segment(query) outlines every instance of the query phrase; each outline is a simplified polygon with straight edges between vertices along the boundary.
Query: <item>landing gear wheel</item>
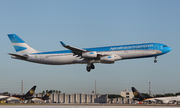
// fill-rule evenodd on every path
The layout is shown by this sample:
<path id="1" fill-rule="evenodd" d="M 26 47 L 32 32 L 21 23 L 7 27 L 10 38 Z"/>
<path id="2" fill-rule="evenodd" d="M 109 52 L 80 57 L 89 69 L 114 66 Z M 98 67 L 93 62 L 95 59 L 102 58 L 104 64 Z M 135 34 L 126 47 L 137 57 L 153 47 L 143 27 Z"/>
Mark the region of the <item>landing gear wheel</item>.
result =
<path id="1" fill-rule="evenodd" d="M 157 60 L 154 60 L 154 63 L 157 63 Z"/>
<path id="2" fill-rule="evenodd" d="M 91 67 L 87 66 L 86 70 L 89 72 L 91 71 Z"/>
<path id="3" fill-rule="evenodd" d="M 91 70 L 91 69 L 95 69 L 95 67 L 93 63 L 88 63 L 86 67 L 86 69 L 89 73 Z"/>
<path id="4" fill-rule="evenodd" d="M 157 62 L 156 58 L 157 60 L 157 56 L 155 56 L 154 64 L 155 63 Z"/>
<path id="5" fill-rule="evenodd" d="M 91 69 L 95 69 L 95 68 L 94 64 L 91 64 Z"/>

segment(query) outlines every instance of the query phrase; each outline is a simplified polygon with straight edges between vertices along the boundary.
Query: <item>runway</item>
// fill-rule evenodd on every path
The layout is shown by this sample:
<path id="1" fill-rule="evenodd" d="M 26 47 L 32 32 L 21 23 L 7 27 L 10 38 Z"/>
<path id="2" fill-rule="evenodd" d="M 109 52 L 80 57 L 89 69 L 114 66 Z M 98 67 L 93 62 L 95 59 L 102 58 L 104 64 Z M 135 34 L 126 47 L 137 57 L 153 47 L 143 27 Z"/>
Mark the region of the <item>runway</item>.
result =
<path id="1" fill-rule="evenodd" d="M 1 108 L 165 108 L 180 107 L 178 106 L 83 106 L 85 105 L 80 106 L 76 106 L 76 105 L 71 106 L 65 105 L 66 106 L 60 105 L 0 105 Z"/>

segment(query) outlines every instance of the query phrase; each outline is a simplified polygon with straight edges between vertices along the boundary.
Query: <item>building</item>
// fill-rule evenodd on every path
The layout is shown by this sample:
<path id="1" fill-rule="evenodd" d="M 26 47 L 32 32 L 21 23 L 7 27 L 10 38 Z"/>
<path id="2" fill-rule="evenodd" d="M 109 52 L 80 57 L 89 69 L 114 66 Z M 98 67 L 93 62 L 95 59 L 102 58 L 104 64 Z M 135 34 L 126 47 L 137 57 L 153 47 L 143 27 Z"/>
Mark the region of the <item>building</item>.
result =
<path id="1" fill-rule="evenodd" d="M 49 101 L 49 102 L 56 103 L 67 103 L 65 104 L 70 103 L 107 103 L 108 99 L 108 95 L 103 95 L 87 94 L 51 94 L 49 98 L 50 98 Z M 34 94 L 35 97 L 42 97 L 42 94 Z"/>
<path id="2" fill-rule="evenodd" d="M 50 94 L 49 98 L 48 100 L 40 101 L 33 101 L 36 103 L 57 103 L 68 104 L 72 103 L 77 104 L 87 104 L 102 103 L 119 104 L 133 104 L 134 102 L 134 100 L 132 99 L 130 99 L 132 97 L 128 95 L 127 96 L 131 97 L 129 98 L 127 98 L 124 96 L 121 98 L 108 98 L 108 95 L 106 94 L 102 95 L 96 94 L 98 95 L 92 94 L 87 94 L 81 93 L 83 94 Z M 45 95 L 41 94 L 34 94 L 33 97 L 42 97 Z M 12 102 L 15 103 L 19 103 L 23 102 L 19 100 L 17 101 L 11 101 L 12 104 Z M 31 102 L 31 100 L 27 100 L 29 101 L 23 101 L 26 102 Z M 1 101 L 1 103 L 7 102 L 5 101 Z M 128 93 L 127 89 L 126 92 Z M 130 92 L 129 94 L 131 94 Z"/>
<path id="3" fill-rule="evenodd" d="M 125 91 L 121 91 L 120 94 L 121 96 L 126 98 L 131 99 L 135 96 L 134 95 L 132 91 L 128 91 L 128 89 L 125 89 Z"/>

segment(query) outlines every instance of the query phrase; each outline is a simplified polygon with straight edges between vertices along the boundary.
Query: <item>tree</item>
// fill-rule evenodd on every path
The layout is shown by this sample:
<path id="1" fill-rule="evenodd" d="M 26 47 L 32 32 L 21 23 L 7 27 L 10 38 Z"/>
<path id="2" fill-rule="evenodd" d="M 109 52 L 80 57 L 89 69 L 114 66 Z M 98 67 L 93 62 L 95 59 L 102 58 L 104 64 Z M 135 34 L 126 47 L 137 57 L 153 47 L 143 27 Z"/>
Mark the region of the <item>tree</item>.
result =
<path id="1" fill-rule="evenodd" d="M 6 95 L 10 93 L 6 92 L 3 92 L 3 94 L 5 94 Z"/>
<path id="2" fill-rule="evenodd" d="M 58 93 L 61 94 L 61 91 L 59 89 Z"/>
<path id="3" fill-rule="evenodd" d="M 180 92 L 177 92 L 175 95 L 178 96 L 176 95 L 180 95 Z"/>
<path id="4" fill-rule="evenodd" d="M 53 95 L 55 92 L 55 90 L 52 90 Z"/>
<path id="5" fill-rule="evenodd" d="M 140 93 L 145 97 L 150 97 L 148 93 Z"/>
<path id="6" fill-rule="evenodd" d="M 45 94 L 45 91 L 42 91 L 42 94 Z"/>
<path id="7" fill-rule="evenodd" d="M 46 93 L 48 93 L 48 90 L 46 90 Z"/>
<path id="8" fill-rule="evenodd" d="M 175 94 L 171 93 L 167 93 L 163 96 L 175 96 Z"/>
<path id="9" fill-rule="evenodd" d="M 164 97 L 164 95 L 160 94 L 156 94 L 155 97 Z"/>

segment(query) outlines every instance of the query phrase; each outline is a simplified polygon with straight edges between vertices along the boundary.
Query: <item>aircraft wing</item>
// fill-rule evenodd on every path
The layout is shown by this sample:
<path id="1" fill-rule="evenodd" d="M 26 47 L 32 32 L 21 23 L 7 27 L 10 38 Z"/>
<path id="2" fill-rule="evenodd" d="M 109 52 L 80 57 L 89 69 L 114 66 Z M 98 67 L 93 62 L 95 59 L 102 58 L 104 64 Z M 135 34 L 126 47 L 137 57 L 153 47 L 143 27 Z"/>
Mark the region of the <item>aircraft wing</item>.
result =
<path id="1" fill-rule="evenodd" d="M 166 98 L 164 99 L 155 99 L 157 102 L 168 103 L 171 101 L 176 101 L 172 99 L 168 99 Z"/>
<path id="2" fill-rule="evenodd" d="M 6 95 L 0 95 L 0 100 L 6 100 L 11 96 Z"/>
<path id="3" fill-rule="evenodd" d="M 61 45 L 66 48 L 70 50 L 74 53 L 77 54 L 78 53 L 79 54 L 80 53 L 87 52 L 89 51 L 77 48 L 67 45 L 61 41 L 60 40 Z"/>
<path id="4" fill-rule="evenodd" d="M 77 48 L 67 45 L 61 41 L 60 40 L 61 45 L 66 48 L 70 50 L 75 54 L 80 55 L 78 56 L 83 56 L 84 53 L 85 54 L 89 54 L 89 55 L 93 54 L 97 54 L 98 55 L 92 58 L 107 56 L 111 56 L 112 55 L 99 53 L 92 51 L 90 51 L 86 50 Z M 87 57 L 84 56 L 86 58 L 91 58 L 93 57 L 89 57 L 85 56 Z M 121 60 L 121 57 L 118 56 L 118 60 L 120 58 Z"/>

